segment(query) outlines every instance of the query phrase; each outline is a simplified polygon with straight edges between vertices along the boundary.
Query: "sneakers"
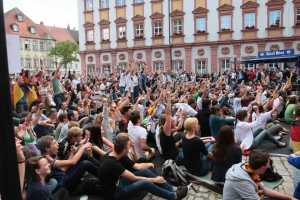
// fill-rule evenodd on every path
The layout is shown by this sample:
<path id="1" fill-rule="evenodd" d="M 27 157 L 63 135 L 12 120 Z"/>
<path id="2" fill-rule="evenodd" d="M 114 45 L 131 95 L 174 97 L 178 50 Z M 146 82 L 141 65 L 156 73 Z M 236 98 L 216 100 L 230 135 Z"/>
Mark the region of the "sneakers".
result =
<path id="1" fill-rule="evenodd" d="M 187 196 L 188 191 L 188 187 L 186 186 L 178 186 L 177 189 L 176 193 L 177 197 L 177 199 L 175 200 L 180 200 Z"/>

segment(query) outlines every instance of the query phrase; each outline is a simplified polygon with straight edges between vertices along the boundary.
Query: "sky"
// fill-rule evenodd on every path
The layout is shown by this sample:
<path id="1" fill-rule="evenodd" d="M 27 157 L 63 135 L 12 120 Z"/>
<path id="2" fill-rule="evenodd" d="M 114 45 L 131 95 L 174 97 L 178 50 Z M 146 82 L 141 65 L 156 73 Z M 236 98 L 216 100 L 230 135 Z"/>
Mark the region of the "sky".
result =
<path id="1" fill-rule="evenodd" d="M 75 27 L 78 31 L 78 17 L 77 0 L 4 0 L 4 13 L 10 10 L 13 8 L 17 7 L 26 15 L 33 21 L 38 24 L 43 21 L 45 25 L 53 26 L 60 27 L 67 28 L 68 22 L 70 25 L 71 30 Z"/>

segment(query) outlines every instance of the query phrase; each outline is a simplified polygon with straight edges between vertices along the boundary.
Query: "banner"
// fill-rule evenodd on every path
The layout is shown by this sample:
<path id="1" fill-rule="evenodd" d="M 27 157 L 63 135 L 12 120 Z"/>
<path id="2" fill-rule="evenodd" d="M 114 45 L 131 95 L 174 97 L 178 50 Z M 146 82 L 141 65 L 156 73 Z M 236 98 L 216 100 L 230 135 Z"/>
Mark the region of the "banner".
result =
<path id="1" fill-rule="evenodd" d="M 9 72 L 10 74 L 19 73 L 21 72 L 21 66 L 20 47 L 20 37 L 16 35 L 6 34 L 6 40 L 7 52 L 8 62 Z"/>

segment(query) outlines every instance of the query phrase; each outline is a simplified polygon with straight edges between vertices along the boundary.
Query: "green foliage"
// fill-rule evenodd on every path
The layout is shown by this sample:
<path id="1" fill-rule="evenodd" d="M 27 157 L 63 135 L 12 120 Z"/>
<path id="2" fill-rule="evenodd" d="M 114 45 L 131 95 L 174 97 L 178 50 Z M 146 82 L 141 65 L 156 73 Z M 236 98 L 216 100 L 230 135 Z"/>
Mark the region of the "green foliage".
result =
<path id="1" fill-rule="evenodd" d="M 57 42 L 55 47 L 52 48 L 48 56 L 56 56 L 56 60 L 57 58 L 61 58 L 63 61 L 62 67 L 66 68 L 68 65 L 70 63 L 79 61 L 80 60 L 76 58 L 76 53 L 77 53 L 79 49 L 78 44 L 74 43 L 69 40 L 61 42 Z M 57 61 L 53 62 L 57 65 L 58 63 Z"/>

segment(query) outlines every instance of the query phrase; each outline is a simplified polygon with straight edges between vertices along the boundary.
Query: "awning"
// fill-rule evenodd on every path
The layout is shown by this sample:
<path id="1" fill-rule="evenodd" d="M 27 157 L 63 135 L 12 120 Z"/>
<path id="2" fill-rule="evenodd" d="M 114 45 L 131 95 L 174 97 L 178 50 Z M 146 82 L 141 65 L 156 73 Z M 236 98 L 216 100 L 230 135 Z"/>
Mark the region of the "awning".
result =
<path id="1" fill-rule="evenodd" d="M 276 56 L 260 58 L 246 58 L 248 59 L 237 61 L 241 64 L 250 63 L 268 63 L 285 62 L 293 62 L 299 61 L 300 55 L 284 55 L 282 56 Z"/>

